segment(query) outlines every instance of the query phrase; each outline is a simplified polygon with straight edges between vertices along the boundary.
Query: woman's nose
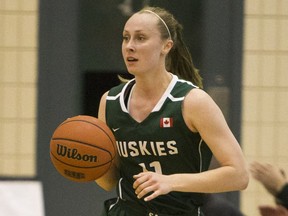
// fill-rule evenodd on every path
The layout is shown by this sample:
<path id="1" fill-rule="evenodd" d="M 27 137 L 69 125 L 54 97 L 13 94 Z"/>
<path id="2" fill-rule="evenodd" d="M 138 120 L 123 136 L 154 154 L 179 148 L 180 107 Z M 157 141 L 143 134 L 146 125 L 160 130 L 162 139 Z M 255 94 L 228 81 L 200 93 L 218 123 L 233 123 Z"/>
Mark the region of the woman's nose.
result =
<path id="1" fill-rule="evenodd" d="M 133 51 L 131 52 L 135 51 L 135 45 L 133 41 L 134 40 L 129 40 L 126 45 L 126 50 L 129 51 Z"/>

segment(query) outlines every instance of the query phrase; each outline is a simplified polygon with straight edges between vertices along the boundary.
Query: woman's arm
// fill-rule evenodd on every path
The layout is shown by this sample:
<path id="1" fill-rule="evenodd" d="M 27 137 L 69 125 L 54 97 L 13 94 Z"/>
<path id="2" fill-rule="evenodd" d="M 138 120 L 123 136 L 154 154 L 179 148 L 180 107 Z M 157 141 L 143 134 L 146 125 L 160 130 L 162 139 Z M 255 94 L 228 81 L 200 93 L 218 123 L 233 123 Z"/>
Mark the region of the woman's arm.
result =
<path id="1" fill-rule="evenodd" d="M 195 132 L 199 132 L 202 138 L 210 148 L 214 156 L 219 163 L 221 167 L 191 176 L 181 176 L 187 178 L 187 187 L 180 183 L 174 186 L 178 190 L 189 190 L 191 183 L 194 192 L 222 192 L 246 189 L 248 182 L 248 171 L 246 163 L 239 144 L 229 128 L 223 115 L 220 109 L 208 94 L 202 90 L 198 89 L 193 89 L 187 96 L 184 102 L 184 107 L 183 114 L 187 124 L 190 129 Z M 192 182 L 197 184 L 193 186 Z"/>
<path id="2" fill-rule="evenodd" d="M 113 189 L 116 185 L 118 181 L 119 177 L 119 173 L 117 168 L 118 158 L 118 153 L 117 153 L 114 160 L 112 165 L 108 172 L 104 175 L 96 180 L 95 180 L 97 184 L 105 190 L 109 191 Z M 108 92 L 107 92 L 101 97 L 98 114 L 98 119 L 102 120 L 102 121 L 106 122 L 105 114 L 106 106 L 106 99 Z"/>
<path id="3" fill-rule="evenodd" d="M 183 108 L 183 115 L 186 123 L 192 132 L 199 132 L 202 138 L 207 143 L 221 167 L 200 173 L 175 174 L 166 176 L 152 173 L 153 172 L 144 172 L 137 175 L 135 177 L 134 187 L 139 198 L 143 197 L 148 193 L 154 191 L 151 195 L 145 198 L 146 201 L 153 199 L 161 194 L 169 193 L 171 191 L 212 193 L 242 190 L 246 188 L 249 180 L 247 166 L 239 144 L 230 130 L 220 109 L 208 94 L 199 89 L 194 89 L 185 97 Z"/>

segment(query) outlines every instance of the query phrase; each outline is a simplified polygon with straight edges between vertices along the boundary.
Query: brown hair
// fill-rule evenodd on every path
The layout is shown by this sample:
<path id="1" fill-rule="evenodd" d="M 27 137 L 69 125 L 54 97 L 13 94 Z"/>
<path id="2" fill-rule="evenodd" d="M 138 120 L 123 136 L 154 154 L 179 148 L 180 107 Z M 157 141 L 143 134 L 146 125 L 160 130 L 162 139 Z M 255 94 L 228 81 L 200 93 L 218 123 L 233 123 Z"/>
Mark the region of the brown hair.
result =
<path id="1" fill-rule="evenodd" d="M 183 28 L 181 24 L 177 21 L 171 13 L 164 9 L 159 7 L 146 7 L 141 10 L 137 13 L 149 13 L 147 10 L 151 11 L 161 17 L 168 27 L 168 31 L 164 24 L 159 18 L 159 23 L 158 25 L 163 39 L 169 39 L 170 35 L 169 35 L 169 30 L 173 41 L 173 47 L 168 54 L 166 58 L 166 69 L 181 78 L 191 82 L 201 88 L 203 88 L 202 79 L 197 68 L 195 68 L 190 52 L 188 48 L 183 40 L 182 33 Z"/>

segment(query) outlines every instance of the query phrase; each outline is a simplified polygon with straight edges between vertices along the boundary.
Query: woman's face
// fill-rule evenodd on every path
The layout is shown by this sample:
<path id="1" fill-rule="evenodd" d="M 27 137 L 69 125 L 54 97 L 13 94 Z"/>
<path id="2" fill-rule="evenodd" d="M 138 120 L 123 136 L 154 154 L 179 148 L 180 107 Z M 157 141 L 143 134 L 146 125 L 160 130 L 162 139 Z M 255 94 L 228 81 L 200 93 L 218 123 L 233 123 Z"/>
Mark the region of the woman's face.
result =
<path id="1" fill-rule="evenodd" d="M 155 15 L 147 13 L 143 13 L 141 14 L 137 13 L 132 16 L 126 23 L 123 32 L 122 53 L 127 69 L 131 74 L 136 75 L 142 74 L 148 71 L 156 71 L 160 69 L 164 65 L 165 69 L 165 56 L 163 51 L 164 47 L 164 42 L 161 38 L 161 35 L 157 25 L 159 21 Z"/>

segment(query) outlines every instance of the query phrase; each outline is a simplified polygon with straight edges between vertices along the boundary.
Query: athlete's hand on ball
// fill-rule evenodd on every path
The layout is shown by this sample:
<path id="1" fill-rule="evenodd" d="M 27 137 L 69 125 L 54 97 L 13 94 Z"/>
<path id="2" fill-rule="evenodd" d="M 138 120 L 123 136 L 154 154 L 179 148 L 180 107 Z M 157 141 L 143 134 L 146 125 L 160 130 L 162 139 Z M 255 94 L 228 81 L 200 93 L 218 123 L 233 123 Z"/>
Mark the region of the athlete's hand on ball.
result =
<path id="1" fill-rule="evenodd" d="M 142 172 L 138 174 L 133 176 L 135 180 L 133 187 L 138 198 L 140 199 L 144 197 L 146 197 L 144 199 L 145 201 L 149 201 L 161 195 L 167 194 L 172 191 L 172 183 L 170 180 L 169 176 L 160 174 L 153 172 Z"/>

